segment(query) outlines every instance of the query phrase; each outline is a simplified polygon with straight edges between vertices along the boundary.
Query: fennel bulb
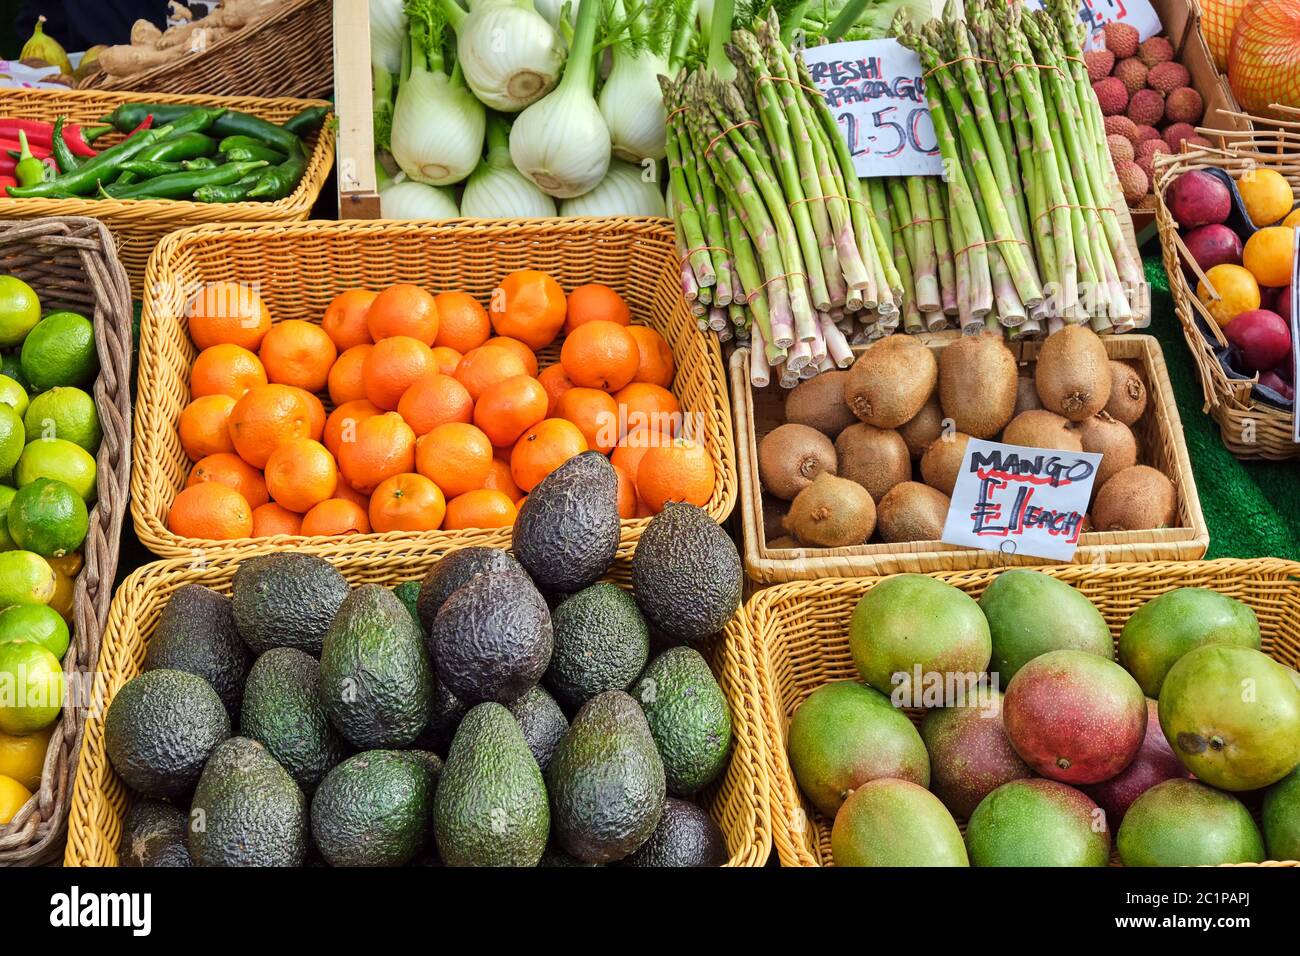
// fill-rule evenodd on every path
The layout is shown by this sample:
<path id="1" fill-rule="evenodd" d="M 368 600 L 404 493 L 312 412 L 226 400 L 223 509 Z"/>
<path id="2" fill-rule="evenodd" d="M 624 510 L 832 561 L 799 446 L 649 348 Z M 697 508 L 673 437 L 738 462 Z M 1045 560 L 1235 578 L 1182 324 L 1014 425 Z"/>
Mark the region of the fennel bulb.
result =
<path id="1" fill-rule="evenodd" d="M 461 215 L 474 218 L 542 218 L 557 216 L 554 200 L 518 171 L 511 163 L 506 123 L 494 115 L 488 122 L 488 154 L 466 182 L 461 202 Z"/>
<path id="2" fill-rule="evenodd" d="M 616 158 L 636 163 L 644 159 L 660 160 L 666 156 L 666 112 L 658 79 L 659 75 L 668 73 L 667 63 L 654 53 L 629 54 L 615 49 L 612 69 L 599 96 L 599 107 L 609 129 L 613 154 Z"/>
<path id="3" fill-rule="evenodd" d="M 607 175 L 596 188 L 585 194 L 565 201 L 560 206 L 561 216 L 634 216 L 665 217 L 666 211 L 664 196 L 660 190 L 656 168 L 652 165 L 645 167 L 615 160 L 611 164 Z"/>
<path id="4" fill-rule="evenodd" d="M 384 219 L 437 219 L 458 218 L 460 214 L 450 189 L 432 186 L 407 179 L 384 186 L 379 191 L 381 214 Z"/>
<path id="5" fill-rule="evenodd" d="M 402 50 L 406 38 L 407 26 L 402 0 L 369 0 L 369 16 L 372 65 L 392 74 L 400 73 Z"/>
<path id="6" fill-rule="evenodd" d="M 510 135 L 510 151 L 515 167 L 549 195 L 559 198 L 571 198 L 592 191 L 605 176 L 611 160 L 611 144 L 608 126 L 592 94 L 594 47 L 601 0 L 581 0 L 573 48 L 560 83 L 554 90 L 524 110 L 515 122 Z"/>
<path id="7" fill-rule="evenodd" d="M 468 85 L 483 104 L 503 112 L 519 112 L 554 88 L 559 79 L 565 59 L 565 48 L 555 28 L 533 9 L 529 0 L 480 0 L 468 14 L 453 0 L 442 0 L 444 10 L 457 35 L 457 58 Z"/>
<path id="8" fill-rule="evenodd" d="M 554 27 L 559 28 L 565 0 L 534 0 L 534 8 Z M 568 17 L 571 25 L 576 17 L 576 4 L 571 4 Z"/>

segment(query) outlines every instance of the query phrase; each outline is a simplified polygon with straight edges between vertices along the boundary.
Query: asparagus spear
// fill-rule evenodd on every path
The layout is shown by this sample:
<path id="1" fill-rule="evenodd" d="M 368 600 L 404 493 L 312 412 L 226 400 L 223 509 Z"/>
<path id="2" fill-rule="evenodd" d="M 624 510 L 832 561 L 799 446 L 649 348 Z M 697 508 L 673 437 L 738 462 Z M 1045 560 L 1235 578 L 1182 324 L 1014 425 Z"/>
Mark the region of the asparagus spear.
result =
<path id="1" fill-rule="evenodd" d="M 681 148 L 685 136 L 684 127 L 678 122 L 669 122 L 666 141 L 671 193 L 674 198 L 687 249 L 682 252 L 690 251 L 689 262 L 694 272 L 698 298 L 699 290 L 716 284 L 716 276 L 704 236 L 699 209 L 695 204 L 686 177 Z M 676 91 L 673 83 L 664 76 L 659 79 L 665 96 L 665 104 L 676 103 Z"/>
<path id="2" fill-rule="evenodd" d="M 956 298 L 955 267 L 949 236 L 946 208 L 947 204 L 943 185 L 933 177 L 924 177 L 924 184 L 934 247 L 938 262 L 942 310 L 947 316 L 957 314 Z"/>

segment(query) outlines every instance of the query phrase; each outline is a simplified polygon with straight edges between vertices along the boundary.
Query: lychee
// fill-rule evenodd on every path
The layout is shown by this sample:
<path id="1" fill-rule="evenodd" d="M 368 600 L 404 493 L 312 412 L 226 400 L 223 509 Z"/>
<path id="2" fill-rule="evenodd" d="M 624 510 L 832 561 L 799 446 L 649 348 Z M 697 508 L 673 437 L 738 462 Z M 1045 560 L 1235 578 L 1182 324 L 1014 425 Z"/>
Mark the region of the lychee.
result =
<path id="1" fill-rule="evenodd" d="M 1166 117 L 1171 121 L 1193 124 L 1200 122 L 1204 109 L 1202 97 L 1193 87 L 1179 87 L 1171 92 L 1166 99 Z"/>
<path id="2" fill-rule="evenodd" d="M 1146 175 L 1151 184 L 1155 184 L 1154 156 L 1136 157 L 1135 163 Z"/>
<path id="3" fill-rule="evenodd" d="M 1197 135 L 1191 137 L 1184 141 L 1184 148 L 1188 151 L 1195 149 L 1211 147 L 1213 144 L 1204 136 Z"/>
<path id="4" fill-rule="evenodd" d="M 1141 59 L 1149 68 L 1159 63 L 1172 61 L 1174 57 L 1174 49 L 1168 39 L 1162 36 L 1154 36 L 1141 43 L 1139 50 L 1139 55 Z"/>
<path id="5" fill-rule="evenodd" d="M 1153 139 L 1163 139 L 1162 134 L 1154 126 L 1148 125 L 1136 126 L 1138 133 L 1136 143 L 1139 144 L 1145 141 Z"/>
<path id="6" fill-rule="evenodd" d="M 1147 86 L 1148 68 L 1140 59 L 1134 57 L 1119 61 L 1114 70 L 1115 77 L 1121 80 L 1131 94 Z"/>
<path id="7" fill-rule="evenodd" d="M 1122 161 L 1115 164 L 1115 170 L 1118 177 L 1125 200 L 1130 205 L 1135 205 L 1141 202 L 1148 194 L 1150 190 L 1150 178 L 1139 165 L 1133 162 Z"/>
<path id="8" fill-rule="evenodd" d="M 1115 64 L 1115 56 L 1111 51 L 1105 49 L 1084 52 L 1084 60 L 1090 81 L 1096 82 L 1109 76 Z"/>
<path id="9" fill-rule="evenodd" d="M 1175 151 L 1170 148 L 1169 144 L 1162 140 L 1148 140 L 1138 145 L 1136 153 L 1137 158 L 1152 157 L 1159 155 L 1171 154 Z"/>
<path id="10" fill-rule="evenodd" d="M 1160 93 L 1150 89 L 1144 89 L 1134 93 L 1128 104 L 1126 114 L 1138 125 L 1149 125 L 1154 126 L 1161 122 L 1164 115 L 1164 100 Z"/>
<path id="11" fill-rule="evenodd" d="M 1107 136 L 1107 143 L 1113 163 L 1117 164 L 1122 161 L 1131 163 L 1135 157 L 1134 145 L 1129 139 L 1121 135 L 1112 134 Z"/>
<path id="12" fill-rule="evenodd" d="M 1110 115 L 1104 117 L 1104 128 L 1107 135 L 1119 135 L 1125 137 L 1135 144 L 1139 141 L 1139 128 L 1125 115 Z"/>
<path id="13" fill-rule="evenodd" d="M 1113 77 L 1109 77 L 1093 84 L 1093 89 L 1104 116 L 1117 115 L 1125 112 L 1129 99 L 1129 91 L 1121 81 Z"/>
<path id="14" fill-rule="evenodd" d="M 1196 135 L 1194 127 L 1187 122 L 1176 122 L 1165 129 L 1164 140 L 1171 150 L 1176 153 L 1181 151 L 1182 142 Z"/>
<path id="15" fill-rule="evenodd" d="M 1129 24 L 1118 21 L 1113 21 L 1106 24 L 1103 29 L 1106 48 L 1113 52 L 1118 59 L 1122 59 L 1134 56 L 1137 52 L 1139 45 L 1139 32 Z"/>
<path id="16" fill-rule="evenodd" d="M 1187 86 L 1190 81 L 1190 75 L 1187 68 L 1176 62 L 1163 62 L 1156 65 L 1149 70 L 1147 76 L 1147 84 L 1151 89 L 1167 94 L 1177 88 Z"/>

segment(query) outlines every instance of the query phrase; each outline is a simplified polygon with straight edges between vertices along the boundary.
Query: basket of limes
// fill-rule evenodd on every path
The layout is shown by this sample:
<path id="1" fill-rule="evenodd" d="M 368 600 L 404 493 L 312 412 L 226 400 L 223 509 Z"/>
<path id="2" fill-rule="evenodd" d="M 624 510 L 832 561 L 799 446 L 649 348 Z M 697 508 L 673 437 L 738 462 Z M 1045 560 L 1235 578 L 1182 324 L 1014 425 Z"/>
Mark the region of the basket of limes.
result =
<path id="1" fill-rule="evenodd" d="M 57 855 L 63 842 L 69 798 L 87 710 L 93 706 L 89 691 L 112 592 L 129 481 L 131 314 L 129 283 L 108 230 L 97 220 L 71 217 L 0 223 L 0 864 L 37 864 Z"/>

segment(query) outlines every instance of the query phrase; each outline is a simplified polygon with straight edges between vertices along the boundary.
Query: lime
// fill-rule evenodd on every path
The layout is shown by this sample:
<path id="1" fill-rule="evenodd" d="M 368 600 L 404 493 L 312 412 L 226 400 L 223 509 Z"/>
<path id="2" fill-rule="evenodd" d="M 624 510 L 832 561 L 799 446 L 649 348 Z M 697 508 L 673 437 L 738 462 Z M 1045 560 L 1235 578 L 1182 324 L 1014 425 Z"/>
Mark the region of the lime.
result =
<path id="1" fill-rule="evenodd" d="M 19 604 L 48 604 L 55 591 L 55 572 L 43 558 L 29 551 L 13 550 L 0 553 L 0 609 Z"/>
<path id="2" fill-rule="evenodd" d="M 28 284 L 14 276 L 0 276 L 0 347 L 8 347 L 21 344 L 40 320 L 40 304 L 37 295 Z"/>
<path id="3" fill-rule="evenodd" d="M 35 552 L 43 557 L 58 558 L 79 548 L 84 541 L 88 528 L 88 512 L 85 503 L 76 490 L 62 481 L 46 478 L 40 478 L 20 488 L 8 507 L 7 523 L 10 536 L 18 548 Z"/>
<path id="4" fill-rule="evenodd" d="M 39 322 L 23 343 L 21 358 L 23 372 L 35 392 L 58 386 L 69 386 L 87 384 L 93 380 L 99 367 L 92 322 L 73 312 L 61 311 L 52 313 Z"/>
<path id="5" fill-rule="evenodd" d="M 31 790 L 18 781 L 6 775 L 0 775 L 0 825 L 8 824 L 13 818 L 32 797 Z M 39 778 L 36 785 L 39 786 Z"/>
<path id="6" fill-rule="evenodd" d="M 0 552 L 13 549 L 14 545 L 7 528 L 7 510 L 17 491 L 9 486 L 0 485 Z"/>
<path id="7" fill-rule="evenodd" d="M 69 628 L 58 612 L 46 605 L 15 605 L 0 612 L 0 643 L 12 640 L 26 640 L 41 645 L 61 660 L 66 653 L 70 642 Z"/>
<path id="8" fill-rule="evenodd" d="M 14 469 L 15 484 L 19 488 L 41 477 L 51 478 L 68 483 L 89 505 L 96 498 L 96 461 L 86 450 L 71 442 L 60 438 L 39 438 L 26 445 Z"/>
<path id="9" fill-rule="evenodd" d="M 0 374 L 0 403 L 6 404 L 12 407 L 19 416 L 23 416 L 29 404 L 28 394 L 24 385 L 6 374 Z"/>
<path id="10" fill-rule="evenodd" d="M 22 372 L 20 356 L 15 352 L 7 352 L 0 356 L 0 374 L 12 379 L 25 389 L 29 387 L 29 383 Z"/>
<path id="11" fill-rule="evenodd" d="M 25 429 L 22 422 L 14 408 L 7 404 L 0 404 L 0 478 L 10 474 L 21 456 L 25 442 Z"/>
<path id="12" fill-rule="evenodd" d="M 62 707 L 64 688 L 63 673 L 58 659 L 48 650 L 39 644 L 24 639 L 0 643 L 0 731 L 11 734 L 29 734 L 43 729 L 54 723 Z"/>
<path id="13" fill-rule="evenodd" d="M 73 442 L 94 455 L 103 436 L 94 400 L 87 392 L 79 388 L 64 386 L 51 389 L 36 396 L 31 402 L 24 418 L 25 431 L 30 441 L 38 438 L 60 438 Z"/>

